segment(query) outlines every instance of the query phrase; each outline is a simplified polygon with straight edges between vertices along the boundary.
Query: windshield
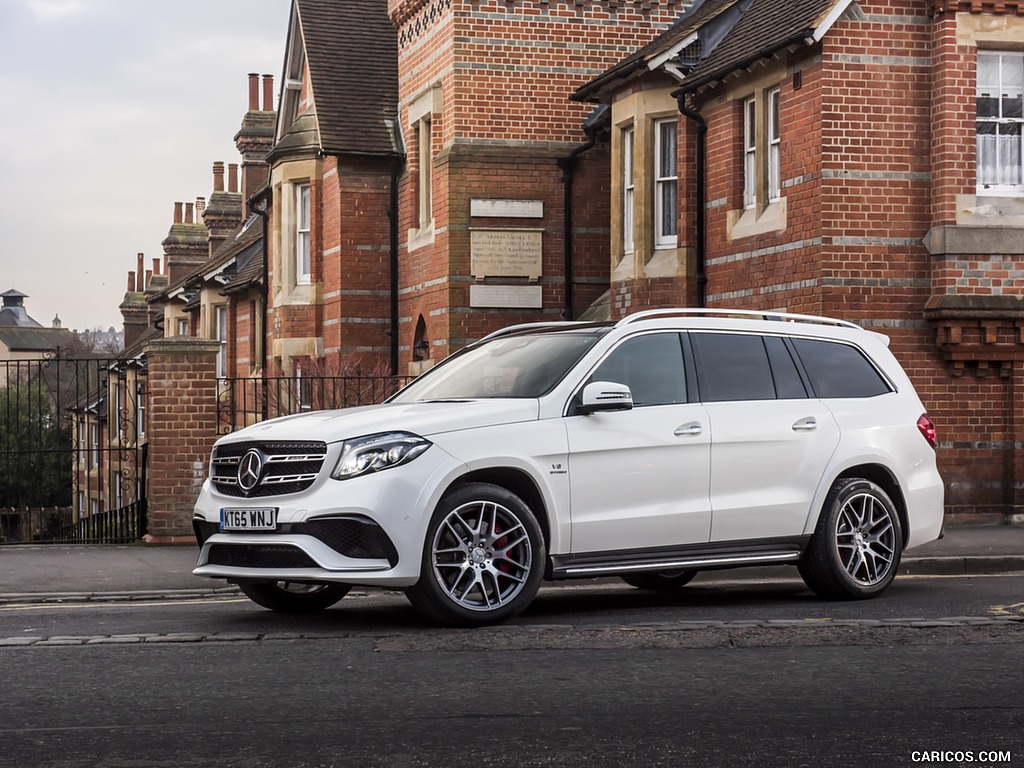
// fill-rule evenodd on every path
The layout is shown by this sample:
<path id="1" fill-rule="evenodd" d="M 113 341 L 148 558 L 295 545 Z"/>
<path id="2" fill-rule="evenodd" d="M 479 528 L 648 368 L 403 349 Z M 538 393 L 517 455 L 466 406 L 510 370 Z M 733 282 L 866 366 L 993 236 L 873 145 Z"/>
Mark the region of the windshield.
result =
<path id="1" fill-rule="evenodd" d="M 476 347 L 469 348 L 421 376 L 393 398 L 391 402 L 402 403 L 429 400 L 492 398 L 537 398 L 551 390 L 596 342 L 601 335 L 593 333 L 560 333 L 509 336 L 499 338 Z"/>

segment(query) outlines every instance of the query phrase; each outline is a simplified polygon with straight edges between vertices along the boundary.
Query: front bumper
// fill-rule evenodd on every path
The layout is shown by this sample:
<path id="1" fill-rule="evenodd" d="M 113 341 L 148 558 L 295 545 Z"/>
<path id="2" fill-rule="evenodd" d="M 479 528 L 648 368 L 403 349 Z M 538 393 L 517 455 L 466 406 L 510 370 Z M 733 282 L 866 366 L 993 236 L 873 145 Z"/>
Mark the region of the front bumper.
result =
<path id="1" fill-rule="evenodd" d="M 426 526 L 444 488 L 466 468 L 435 445 L 411 463 L 370 475 L 342 481 L 331 480 L 326 469 L 335 465 L 340 445 L 330 447 L 322 474 L 308 490 L 294 494 L 247 499 L 219 495 L 207 479 L 196 503 L 193 523 L 201 548 L 194 575 L 233 580 L 332 582 L 391 588 L 411 587 L 419 578 Z M 277 508 L 277 529 L 272 532 L 220 532 L 220 509 L 254 506 Z"/>

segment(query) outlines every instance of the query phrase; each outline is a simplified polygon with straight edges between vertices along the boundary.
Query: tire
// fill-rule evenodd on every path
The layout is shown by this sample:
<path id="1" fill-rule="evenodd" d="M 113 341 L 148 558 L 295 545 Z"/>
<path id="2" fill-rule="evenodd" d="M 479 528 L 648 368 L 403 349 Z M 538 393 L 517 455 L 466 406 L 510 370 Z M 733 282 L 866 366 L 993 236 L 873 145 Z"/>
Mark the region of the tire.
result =
<path id="1" fill-rule="evenodd" d="M 875 597 L 888 587 L 898 571 L 904 540 L 899 516 L 890 498 L 880 486 L 866 479 L 841 479 L 833 486 L 825 500 L 814 534 L 798 566 L 805 583 L 819 596 L 832 599 L 865 599 Z"/>
<path id="2" fill-rule="evenodd" d="M 645 572 L 628 573 L 620 576 L 621 580 L 629 585 L 643 590 L 664 591 L 669 591 L 683 587 L 691 581 L 697 575 L 698 571 L 694 570 Z"/>
<path id="3" fill-rule="evenodd" d="M 533 599 L 540 585 L 546 561 L 546 549 L 541 529 L 533 512 L 518 496 L 499 486 L 483 483 L 471 483 L 457 488 L 442 499 L 432 517 L 426 533 L 419 581 L 405 592 L 413 606 L 432 621 L 455 626 L 481 626 L 503 622 L 521 613 Z"/>
<path id="4" fill-rule="evenodd" d="M 349 592 L 352 586 L 345 584 L 315 584 L 281 581 L 267 582 L 241 582 L 237 585 L 247 597 L 260 606 L 283 613 L 312 613 L 321 611 L 337 603 Z"/>

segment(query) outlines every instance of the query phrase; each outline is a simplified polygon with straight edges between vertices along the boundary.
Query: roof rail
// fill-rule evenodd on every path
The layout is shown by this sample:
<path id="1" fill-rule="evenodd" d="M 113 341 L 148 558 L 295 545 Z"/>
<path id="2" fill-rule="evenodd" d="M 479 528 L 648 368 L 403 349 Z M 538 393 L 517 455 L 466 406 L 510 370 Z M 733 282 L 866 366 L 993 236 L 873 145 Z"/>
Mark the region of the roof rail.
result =
<path id="1" fill-rule="evenodd" d="M 733 309 L 681 308 L 644 310 L 630 314 L 618 321 L 616 327 L 627 325 L 634 322 L 655 317 L 687 316 L 742 317 L 754 319 L 807 323 L 836 326 L 860 330 L 864 329 L 860 326 L 850 322 L 827 317 L 779 312 Z"/>
<path id="2" fill-rule="evenodd" d="M 500 329 L 489 334 L 483 337 L 473 344 L 477 344 L 500 337 L 526 330 L 548 328 L 562 328 L 567 326 L 590 325 L 594 325 L 594 323 L 589 321 L 553 321 L 551 322 L 538 322 L 518 324 Z"/>

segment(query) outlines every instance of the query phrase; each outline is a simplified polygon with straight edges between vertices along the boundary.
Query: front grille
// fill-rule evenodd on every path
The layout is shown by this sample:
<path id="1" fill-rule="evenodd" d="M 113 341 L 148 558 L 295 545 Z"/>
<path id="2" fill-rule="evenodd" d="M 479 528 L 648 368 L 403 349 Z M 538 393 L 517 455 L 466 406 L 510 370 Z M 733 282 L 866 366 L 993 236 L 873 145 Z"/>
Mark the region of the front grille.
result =
<path id="1" fill-rule="evenodd" d="M 212 461 L 212 480 L 218 492 L 229 496 L 254 498 L 298 493 L 310 487 L 322 468 L 327 449 L 324 442 L 242 442 L 222 445 L 215 448 Z M 248 491 L 241 486 L 239 480 L 239 466 L 250 449 L 258 452 L 262 468 L 256 485 Z"/>
<path id="2" fill-rule="evenodd" d="M 298 548 L 290 545 L 214 544 L 210 549 L 208 564 L 215 565 L 249 568 L 284 569 L 301 568 L 317 568 L 318 564 Z"/>

